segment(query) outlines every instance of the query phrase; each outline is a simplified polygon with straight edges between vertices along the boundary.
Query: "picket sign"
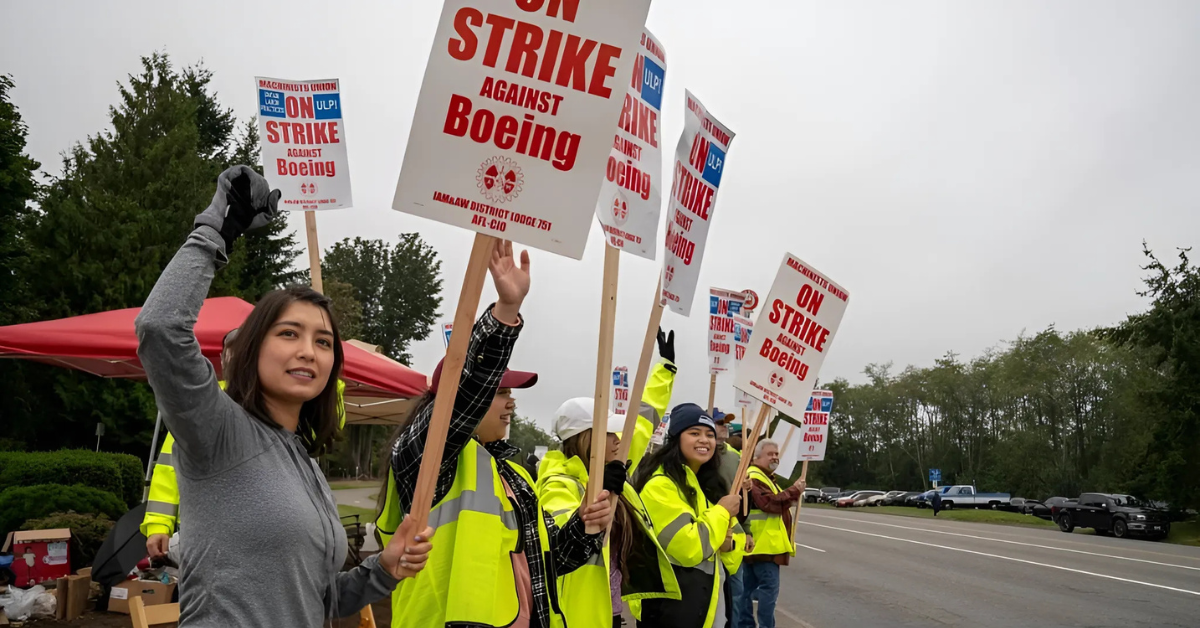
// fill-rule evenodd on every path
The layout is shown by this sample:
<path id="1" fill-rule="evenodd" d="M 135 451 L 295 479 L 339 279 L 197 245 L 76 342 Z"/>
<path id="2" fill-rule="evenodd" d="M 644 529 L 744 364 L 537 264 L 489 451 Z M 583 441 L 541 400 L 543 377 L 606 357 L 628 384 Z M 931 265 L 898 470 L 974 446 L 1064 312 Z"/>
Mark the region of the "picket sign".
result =
<path id="1" fill-rule="evenodd" d="M 432 44 L 392 205 L 393 209 L 477 232 L 453 323 L 460 333 L 451 334 L 410 514 L 419 532 L 426 525 L 465 355 L 490 256 L 500 238 L 581 260 L 612 145 L 613 122 L 619 120 L 650 0 L 592 0 L 571 3 L 487 2 L 480 0 L 445 0 Z M 601 314 L 615 309 L 616 266 L 606 256 L 605 300 Z M 603 433 L 607 410 L 607 389 L 595 408 L 594 424 Z M 510 24 L 521 37 L 503 38 L 501 24 Z M 599 344 L 608 347 L 610 371 L 612 336 Z M 602 454 L 591 470 L 602 474 Z M 588 486 L 601 488 L 598 475 Z M 607 383 L 608 371 L 597 377 Z"/>

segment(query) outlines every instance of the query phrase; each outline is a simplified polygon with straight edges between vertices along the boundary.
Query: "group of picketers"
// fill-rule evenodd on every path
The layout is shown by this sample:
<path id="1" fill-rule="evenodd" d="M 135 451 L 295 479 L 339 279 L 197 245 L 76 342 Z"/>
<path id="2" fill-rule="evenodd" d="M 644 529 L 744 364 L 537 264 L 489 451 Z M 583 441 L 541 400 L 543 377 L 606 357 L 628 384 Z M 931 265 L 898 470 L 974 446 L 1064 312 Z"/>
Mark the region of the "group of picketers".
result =
<path id="1" fill-rule="evenodd" d="M 670 401 L 676 371 L 672 338 L 659 334 L 660 363 L 652 369 L 633 434 L 622 434 L 624 416 L 610 416 L 607 435 L 593 434 L 592 397 L 569 399 L 556 412 L 553 429 L 563 445 L 540 460 L 536 481 L 514 458 L 519 451 L 505 440 L 515 405 L 513 391 L 536 385 L 537 374 L 507 369 L 525 320 L 520 309 L 531 286 L 528 252 L 515 256 L 509 242 L 498 242 L 488 266 L 498 298 L 478 319 L 472 330 L 425 530 L 417 530 L 409 517 L 443 366 L 394 441 L 377 526 L 383 550 L 344 572 L 347 543 L 331 491 L 314 458 L 327 450 L 344 419 L 341 397 L 342 344 L 330 299 L 305 286 L 277 290 L 263 297 L 237 331 L 227 336 L 220 383 L 193 335 L 193 325 L 213 279 L 242 234 L 274 216 L 279 194 L 249 167 L 237 166 L 220 175 L 213 201 L 196 219 L 194 230 L 159 278 L 137 320 L 138 352 L 170 435 L 158 458 L 143 528 L 153 558 L 173 551 L 168 539 L 178 529 L 181 626 L 320 626 L 391 595 L 393 627 L 485 626 L 607 628 L 633 616 L 639 626 L 679 627 L 773 626 L 780 569 L 794 554 L 790 510 L 803 493 L 801 481 L 782 489 L 774 477 L 779 450 L 769 439 L 758 440 L 742 490 L 731 490 L 739 463 L 724 416 L 688 402 L 672 407 L 664 443 L 647 453 L 651 438 Z M 585 503 L 594 438 L 605 438 L 602 489 L 593 503 Z M 629 462 L 619 461 L 620 438 L 631 438 Z"/>

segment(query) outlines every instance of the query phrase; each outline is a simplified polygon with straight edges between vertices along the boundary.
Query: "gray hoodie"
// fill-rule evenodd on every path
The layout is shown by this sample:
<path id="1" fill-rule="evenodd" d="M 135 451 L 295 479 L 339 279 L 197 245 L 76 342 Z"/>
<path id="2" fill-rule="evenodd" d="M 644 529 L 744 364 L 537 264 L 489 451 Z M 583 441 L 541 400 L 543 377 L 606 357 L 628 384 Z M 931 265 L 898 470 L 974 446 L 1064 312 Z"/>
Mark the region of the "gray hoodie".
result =
<path id="1" fill-rule="evenodd" d="M 164 421 L 175 438 L 174 456 L 180 496 L 182 563 L 180 583 L 181 627 L 318 627 L 328 618 L 352 615 L 368 604 L 388 596 L 398 583 L 371 558 L 349 572 L 339 573 L 347 553 L 347 540 L 330 490 L 320 470 L 293 433 L 267 425 L 249 415 L 219 388 L 213 367 L 201 352 L 192 330 L 217 266 L 226 263 L 223 239 L 212 226 L 198 226 L 159 278 L 137 319 L 138 353 Z"/>

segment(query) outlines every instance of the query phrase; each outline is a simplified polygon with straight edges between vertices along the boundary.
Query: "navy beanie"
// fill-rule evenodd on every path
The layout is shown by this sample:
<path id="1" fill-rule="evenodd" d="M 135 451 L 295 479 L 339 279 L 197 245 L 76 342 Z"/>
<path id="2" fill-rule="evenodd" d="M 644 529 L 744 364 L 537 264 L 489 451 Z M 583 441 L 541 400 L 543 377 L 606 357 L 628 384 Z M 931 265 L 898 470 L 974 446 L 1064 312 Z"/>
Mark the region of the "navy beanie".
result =
<path id="1" fill-rule="evenodd" d="M 676 437 L 688 429 L 699 425 L 708 427 L 715 432 L 715 422 L 709 414 L 697 405 L 692 403 L 685 403 L 677 406 L 671 410 L 668 432 L 671 437 Z"/>

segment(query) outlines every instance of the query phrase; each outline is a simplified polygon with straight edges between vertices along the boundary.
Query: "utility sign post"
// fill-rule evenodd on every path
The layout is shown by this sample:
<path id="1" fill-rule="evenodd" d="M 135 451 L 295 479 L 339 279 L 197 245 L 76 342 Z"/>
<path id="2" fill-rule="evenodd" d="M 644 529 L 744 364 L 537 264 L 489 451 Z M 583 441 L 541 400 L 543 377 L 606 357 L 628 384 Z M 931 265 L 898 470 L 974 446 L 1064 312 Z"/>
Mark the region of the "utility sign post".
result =
<path id="1" fill-rule="evenodd" d="M 929 480 L 933 485 L 934 488 L 937 488 L 937 484 L 941 482 L 941 473 L 940 469 L 932 468 L 929 471 Z"/>

